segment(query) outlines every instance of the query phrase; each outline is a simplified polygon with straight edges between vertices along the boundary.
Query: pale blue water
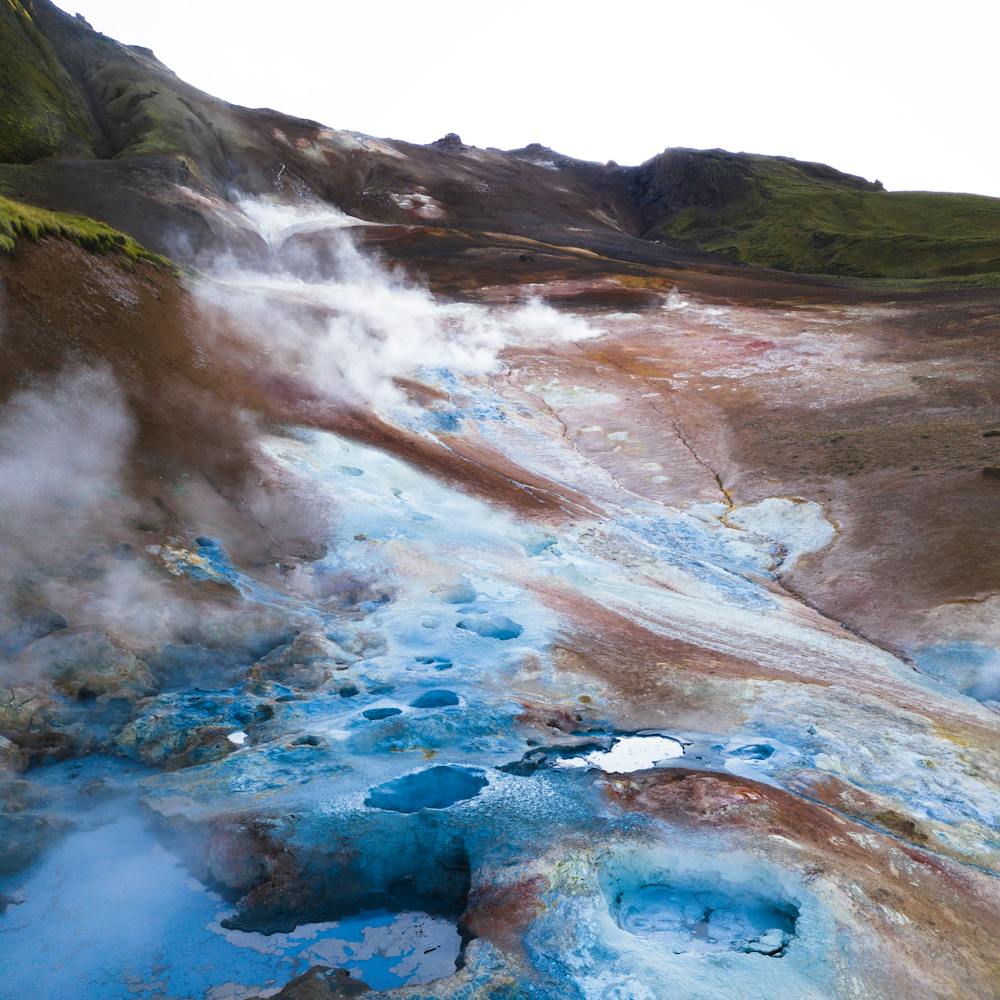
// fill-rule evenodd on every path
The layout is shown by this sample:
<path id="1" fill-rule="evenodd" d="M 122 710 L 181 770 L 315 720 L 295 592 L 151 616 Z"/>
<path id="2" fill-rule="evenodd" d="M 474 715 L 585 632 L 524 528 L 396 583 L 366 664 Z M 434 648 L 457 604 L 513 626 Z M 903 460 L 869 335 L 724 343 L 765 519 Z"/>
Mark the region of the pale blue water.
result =
<path id="1" fill-rule="evenodd" d="M 3 1000 L 99 998 L 103 1000 L 151 1000 L 156 997 L 201 998 L 214 988 L 229 984 L 245 987 L 226 996 L 282 985 L 314 964 L 341 964 L 377 990 L 425 980 L 452 972 L 459 945 L 458 934 L 448 922 L 420 914 L 398 916 L 384 911 L 359 914 L 332 924 L 311 925 L 289 934 L 262 935 L 223 931 L 217 922 L 229 912 L 221 899 L 188 874 L 178 861 L 152 837 L 139 817 L 120 818 L 97 828 L 71 834 L 30 871 L 2 886 L 4 892 L 24 898 L 0 917 L 0 996 Z M 383 947 L 365 937 L 374 934 L 383 939 Z"/>

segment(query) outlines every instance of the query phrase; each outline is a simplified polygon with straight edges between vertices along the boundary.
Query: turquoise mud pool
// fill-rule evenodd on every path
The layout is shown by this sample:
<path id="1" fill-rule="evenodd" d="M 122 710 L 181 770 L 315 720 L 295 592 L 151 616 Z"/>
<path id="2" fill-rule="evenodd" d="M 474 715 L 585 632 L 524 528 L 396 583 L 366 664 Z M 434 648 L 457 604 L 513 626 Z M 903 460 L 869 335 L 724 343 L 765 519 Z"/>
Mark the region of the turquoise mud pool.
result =
<path id="1" fill-rule="evenodd" d="M 524 930 L 524 946 L 541 978 L 521 995 L 543 998 L 661 997 L 664 982 L 678 995 L 706 998 L 740 983 L 741 998 L 823 994 L 832 974 L 822 954 L 834 919 L 798 876 L 778 869 L 768 874 L 710 834 L 679 844 L 656 820 L 609 805 L 606 784 L 635 771 L 679 768 L 742 775 L 778 788 L 791 787 L 803 769 L 848 769 L 847 729 L 789 722 L 789 707 L 764 691 L 739 731 L 625 730 L 611 722 L 612 704 L 592 678 L 553 670 L 548 652 L 564 635 L 560 614 L 541 597 L 550 586 L 580 592 L 602 603 L 704 630 L 824 654 L 835 642 L 783 614 L 772 584 L 773 544 L 703 517 L 636 502 L 634 511 L 612 510 L 598 533 L 588 524 L 552 528 L 527 523 L 461 493 L 380 452 L 327 434 L 270 438 L 271 457 L 337 497 L 338 518 L 327 556 L 307 569 L 316 576 L 344 573 L 378 585 L 348 610 L 263 584 L 230 560 L 222 540 L 210 537 L 159 554 L 171 572 L 232 586 L 246 603 L 293 613 L 296 634 L 263 636 L 253 650 L 215 662 L 215 688 L 170 690 L 145 701 L 116 740 L 117 752 L 160 767 L 183 752 L 186 766 L 166 773 L 100 758 L 35 773 L 42 785 L 98 789 L 96 798 L 61 793 L 47 808 L 66 823 L 65 834 L 32 868 L 0 884 L 10 903 L 0 919 L 0 939 L 10 970 L 0 985 L 3 1000 L 32 992 L 107 1000 L 166 996 L 234 1000 L 267 994 L 315 964 L 344 967 L 378 991 L 409 987 L 408 996 L 434 997 L 437 983 L 460 978 L 474 992 L 506 968 L 491 947 L 464 934 L 459 919 L 477 895 L 525 871 L 540 869 L 544 904 Z M 286 889 L 261 902 L 214 881 L 198 844 L 249 822 L 261 851 L 278 853 L 293 874 Z M 944 786 L 921 782 L 922 811 L 945 825 L 990 823 L 989 797 L 972 813 Z M 919 787 L 894 749 L 851 773 L 855 782 L 876 792 Z M 181 677 L 201 671 L 211 651 L 176 644 L 156 654 Z M 525 704 L 560 705 L 577 705 L 577 721 L 558 730 L 525 720 Z"/>

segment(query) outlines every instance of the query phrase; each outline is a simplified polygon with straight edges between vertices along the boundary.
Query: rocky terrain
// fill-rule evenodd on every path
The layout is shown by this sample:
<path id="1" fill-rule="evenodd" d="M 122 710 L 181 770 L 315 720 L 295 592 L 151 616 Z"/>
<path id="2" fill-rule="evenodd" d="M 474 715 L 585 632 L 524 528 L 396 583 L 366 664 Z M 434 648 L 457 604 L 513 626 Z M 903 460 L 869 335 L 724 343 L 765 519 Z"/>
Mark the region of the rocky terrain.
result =
<path id="1" fill-rule="evenodd" d="M 510 151 L 469 147 L 453 134 L 424 147 L 228 105 L 184 84 L 147 50 L 118 44 L 45 1 L 0 0 L 0 980 L 0 997 L 314 999 L 357 996 L 483 998 L 990 998 L 1000 995 L 1000 540 L 1000 200 L 898 191 L 815 164 L 719 151 L 670 150 L 637 167 L 579 162 L 537 145 Z"/>

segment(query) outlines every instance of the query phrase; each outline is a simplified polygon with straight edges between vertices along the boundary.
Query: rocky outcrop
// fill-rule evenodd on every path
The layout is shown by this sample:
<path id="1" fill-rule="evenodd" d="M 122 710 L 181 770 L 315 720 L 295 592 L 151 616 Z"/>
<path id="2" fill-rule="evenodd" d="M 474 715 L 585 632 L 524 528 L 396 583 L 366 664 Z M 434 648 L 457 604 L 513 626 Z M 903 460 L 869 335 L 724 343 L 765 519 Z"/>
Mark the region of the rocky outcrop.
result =
<path id="1" fill-rule="evenodd" d="M 251 698 L 205 692 L 182 692 L 163 695 L 140 703 L 135 715 L 116 736 L 114 744 L 116 750 L 153 766 L 171 769 L 193 766 L 220 759 L 243 745 L 247 738 L 247 732 L 273 716 L 273 709 L 268 705 Z"/>
<path id="2" fill-rule="evenodd" d="M 311 691 L 321 687 L 331 681 L 335 675 L 360 659 L 360 654 L 350 652 L 321 632 L 309 631 L 300 634 L 291 642 L 273 650 L 255 664 L 248 675 L 251 681 L 275 681 L 298 690 Z"/>
<path id="3" fill-rule="evenodd" d="M 94 745 L 95 737 L 81 718 L 40 683 L 10 684 L 8 679 L 6 684 L 0 687 L 0 734 L 29 760 L 53 760 L 84 753 Z"/>
<path id="4" fill-rule="evenodd" d="M 5 736 L 0 736 L 0 774 L 7 772 L 17 772 L 23 770 L 27 763 L 27 756 L 19 746 Z"/>
<path id="5" fill-rule="evenodd" d="M 146 664 L 112 636 L 99 630 L 87 629 L 66 629 L 32 643 L 21 652 L 14 667 L 16 673 L 36 679 L 75 701 L 94 699 L 116 699 L 133 702 L 154 692 L 156 683 Z"/>
<path id="6" fill-rule="evenodd" d="M 297 977 L 285 986 L 275 997 L 279 1000 L 345 1000 L 368 993 L 370 989 L 362 982 L 349 976 L 346 970 L 317 966 Z"/>
<path id="7" fill-rule="evenodd" d="M 112 636 L 98 629 L 64 629 L 32 642 L 2 668 L 3 683 L 0 687 L 0 735 L 12 753 L 22 761 L 59 759 L 83 754 L 106 741 L 109 726 L 112 731 L 126 720 L 133 704 L 156 690 L 156 683 L 146 664 Z"/>

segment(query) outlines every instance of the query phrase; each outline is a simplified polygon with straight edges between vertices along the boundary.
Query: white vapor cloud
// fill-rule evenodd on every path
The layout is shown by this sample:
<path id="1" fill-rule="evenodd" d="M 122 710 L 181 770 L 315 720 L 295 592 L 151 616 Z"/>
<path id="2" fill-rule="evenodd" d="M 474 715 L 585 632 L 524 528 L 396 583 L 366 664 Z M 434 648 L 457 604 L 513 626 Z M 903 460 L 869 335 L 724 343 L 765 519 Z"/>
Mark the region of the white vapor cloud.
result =
<path id="1" fill-rule="evenodd" d="M 104 369 L 81 368 L 64 372 L 45 383 L 12 396 L 0 411 L 0 547 L 5 573 L 42 560 L 59 559 L 62 554 L 88 544 L 88 532 L 107 515 L 110 507 L 123 504 L 122 477 L 135 430 L 123 395 L 110 372 Z"/>
<path id="2" fill-rule="evenodd" d="M 405 406 L 405 398 L 394 381 L 425 369 L 446 368 L 461 375 L 477 375 L 495 370 L 505 346 L 528 343 L 565 343 L 596 336 L 601 332 L 583 320 L 534 300 L 506 308 L 444 301 L 359 251 L 348 233 L 354 220 L 327 207 L 287 206 L 267 199 L 242 204 L 245 215 L 272 247 L 293 246 L 293 252 L 281 256 L 282 263 L 250 270 L 228 262 L 214 275 L 197 281 L 194 292 L 205 304 L 225 311 L 250 340 L 256 353 L 278 372 L 297 375 L 326 398 L 383 409 Z M 317 240 L 327 263 L 322 273 L 316 265 Z M 292 243 L 294 236 L 308 234 L 309 242 Z"/>

